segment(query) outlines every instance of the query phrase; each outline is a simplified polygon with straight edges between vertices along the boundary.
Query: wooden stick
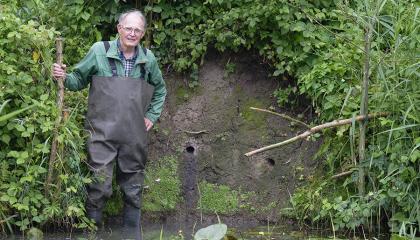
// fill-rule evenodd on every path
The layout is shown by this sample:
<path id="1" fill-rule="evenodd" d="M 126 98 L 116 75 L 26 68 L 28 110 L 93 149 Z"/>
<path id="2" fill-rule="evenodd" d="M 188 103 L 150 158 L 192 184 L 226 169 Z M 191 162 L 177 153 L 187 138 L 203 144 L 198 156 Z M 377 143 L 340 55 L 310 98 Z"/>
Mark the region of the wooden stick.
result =
<path id="1" fill-rule="evenodd" d="M 353 173 L 353 172 L 357 170 L 355 169 L 347 171 L 346 171 L 332 176 L 331 178 L 333 179 L 349 175 Z"/>
<path id="2" fill-rule="evenodd" d="M 50 153 L 48 174 L 45 186 L 45 195 L 49 194 L 49 187 L 52 181 L 53 172 L 57 154 L 57 150 L 59 131 L 58 131 L 62 120 L 63 114 L 64 91 L 64 79 L 62 78 L 57 79 L 58 86 L 57 99 L 57 103 L 58 115 L 55 123 L 54 132 L 53 130 L 54 135 L 51 147 L 51 151 Z M 57 64 L 62 65 L 63 61 L 63 38 L 56 38 L 56 58 Z"/>
<path id="3" fill-rule="evenodd" d="M 300 139 L 304 139 L 309 136 L 324 129 L 341 126 L 344 125 L 353 123 L 352 122 L 352 118 L 348 118 L 350 119 L 337 120 L 319 125 L 311 128 L 303 133 L 294 137 L 279 143 L 274 144 L 246 153 L 245 156 L 251 156 L 255 154 L 285 145 L 296 141 Z M 367 119 L 372 118 L 373 118 L 385 116 L 389 115 L 389 113 L 381 112 L 380 113 L 376 113 L 367 115 Z M 360 121 L 365 119 L 366 117 L 364 116 L 360 116 L 360 115 L 355 117 L 355 121 Z"/>
<path id="4" fill-rule="evenodd" d="M 264 109 L 257 108 L 253 107 L 250 107 L 250 109 L 258 111 L 265 112 L 279 116 L 290 121 L 298 123 L 304 126 L 309 129 L 312 128 L 309 125 L 299 120 L 293 118 L 287 115 L 278 113 L 276 112 L 271 111 Z"/>
<path id="5" fill-rule="evenodd" d="M 362 91 L 360 111 L 360 115 L 365 116 L 368 114 L 368 91 L 369 85 L 370 59 L 371 41 L 370 36 L 371 38 L 371 30 L 372 26 L 369 18 L 366 28 L 365 26 L 365 48 L 364 46 L 365 52 L 364 57 L 365 57 L 363 70 L 364 72 L 362 86 Z M 364 196 L 365 190 L 365 170 L 361 163 L 365 160 L 366 140 L 367 118 L 366 120 L 360 122 L 359 145 L 359 171 L 358 188 L 359 196 Z"/>
<path id="6" fill-rule="evenodd" d="M 206 130 L 194 131 L 185 130 L 181 130 L 184 132 L 188 134 L 194 135 L 203 134 L 207 134 L 210 133 Z"/>

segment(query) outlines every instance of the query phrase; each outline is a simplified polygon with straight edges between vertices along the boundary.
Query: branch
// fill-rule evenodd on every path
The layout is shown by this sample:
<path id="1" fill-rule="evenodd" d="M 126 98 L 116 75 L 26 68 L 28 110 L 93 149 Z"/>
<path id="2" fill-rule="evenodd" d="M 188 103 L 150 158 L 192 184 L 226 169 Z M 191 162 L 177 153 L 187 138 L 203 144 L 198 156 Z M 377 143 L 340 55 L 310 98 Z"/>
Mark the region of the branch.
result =
<path id="1" fill-rule="evenodd" d="M 351 169 L 353 170 L 346 171 L 332 176 L 331 178 L 333 179 L 349 175 L 353 173 L 356 169 Z"/>
<path id="2" fill-rule="evenodd" d="M 250 109 L 258 111 L 270 113 L 281 117 L 290 121 L 298 123 L 304 126 L 309 129 L 312 128 L 309 125 L 299 120 L 293 118 L 284 114 L 282 114 L 275 112 L 264 109 L 256 108 L 254 107 L 250 107 Z"/>
<path id="3" fill-rule="evenodd" d="M 300 139 L 304 139 L 309 136 L 324 129 L 335 127 L 342 126 L 342 125 L 351 124 L 353 120 L 353 118 L 348 118 L 350 119 L 337 120 L 319 125 L 311 128 L 303 133 L 294 137 L 279 143 L 273 144 L 256 150 L 246 153 L 245 156 L 251 156 L 255 154 L 285 145 L 299 140 Z M 376 113 L 367 115 L 367 118 L 367 119 L 385 116 L 389 115 L 389 113 L 383 112 L 379 112 L 381 113 Z M 355 121 L 360 121 L 365 119 L 366 117 L 364 116 L 359 115 L 354 118 Z"/>
<path id="4" fill-rule="evenodd" d="M 185 130 L 181 129 L 182 131 L 188 134 L 194 135 L 203 134 L 207 134 L 210 133 L 206 130 L 194 131 Z"/>

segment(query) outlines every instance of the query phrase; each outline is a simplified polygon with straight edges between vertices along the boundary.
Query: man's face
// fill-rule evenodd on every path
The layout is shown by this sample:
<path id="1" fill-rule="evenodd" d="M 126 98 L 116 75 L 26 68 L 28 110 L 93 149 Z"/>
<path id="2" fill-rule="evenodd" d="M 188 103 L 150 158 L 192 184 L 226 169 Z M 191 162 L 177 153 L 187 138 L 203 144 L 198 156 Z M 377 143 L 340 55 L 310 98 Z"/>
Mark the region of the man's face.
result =
<path id="1" fill-rule="evenodd" d="M 144 24 L 141 18 L 135 14 L 130 14 L 125 17 L 124 21 L 117 26 L 119 35 L 120 36 L 121 44 L 123 48 L 131 48 L 137 46 L 144 35 L 145 30 L 144 28 Z"/>

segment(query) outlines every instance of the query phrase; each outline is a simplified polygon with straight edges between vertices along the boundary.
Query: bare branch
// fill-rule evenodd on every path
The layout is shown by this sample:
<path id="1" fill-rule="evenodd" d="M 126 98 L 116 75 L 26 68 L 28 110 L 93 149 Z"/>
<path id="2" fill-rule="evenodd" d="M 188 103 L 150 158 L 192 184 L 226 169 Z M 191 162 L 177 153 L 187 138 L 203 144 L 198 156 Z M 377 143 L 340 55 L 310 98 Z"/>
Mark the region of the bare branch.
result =
<path id="1" fill-rule="evenodd" d="M 353 170 L 346 171 L 332 176 L 331 178 L 333 179 L 349 175 L 353 173 L 356 169 L 351 169 Z"/>
<path id="2" fill-rule="evenodd" d="M 336 127 L 352 123 L 353 119 L 349 118 L 350 119 L 337 120 L 319 125 L 311 128 L 303 133 L 282 142 L 270 145 L 247 153 L 246 152 L 245 156 L 251 156 L 255 154 L 285 145 L 292 143 L 301 139 L 304 139 L 312 134 L 328 128 Z M 386 116 L 390 114 L 385 112 L 379 112 L 381 113 L 376 113 L 367 115 L 367 119 Z M 365 120 L 366 117 L 364 116 L 359 115 L 354 118 L 355 121 L 358 121 Z"/>

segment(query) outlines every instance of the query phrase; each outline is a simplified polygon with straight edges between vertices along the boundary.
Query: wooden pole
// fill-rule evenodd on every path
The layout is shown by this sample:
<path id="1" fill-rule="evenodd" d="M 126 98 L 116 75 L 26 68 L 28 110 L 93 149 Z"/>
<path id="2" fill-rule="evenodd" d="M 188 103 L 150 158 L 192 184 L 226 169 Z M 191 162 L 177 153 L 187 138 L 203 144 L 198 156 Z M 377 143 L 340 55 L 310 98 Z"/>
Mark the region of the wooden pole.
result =
<path id="1" fill-rule="evenodd" d="M 59 128 L 62 121 L 63 113 L 64 91 L 64 79 L 62 78 L 57 79 L 58 87 L 57 98 L 57 102 L 58 116 L 57 116 L 53 133 L 53 139 L 51 147 L 48 170 L 48 174 L 45 186 L 45 195 L 49 194 L 49 188 L 52 181 L 54 166 L 56 160 L 57 154 L 58 139 L 59 133 Z M 63 39 L 60 37 L 56 39 L 56 62 L 61 66 L 63 63 Z"/>
<path id="2" fill-rule="evenodd" d="M 359 195 L 363 196 L 365 192 L 365 170 L 361 163 L 365 160 L 366 136 L 366 131 L 368 120 L 367 116 L 368 114 L 368 95 L 370 63 L 370 55 L 371 43 L 370 39 L 371 33 L 371 25 L 369 20 L 367 25 L 365 29 L 365 44 L 364 49 L 365 55 L 364 68 L 364 72 L 362 86 L 362 91 L 360 111 L 360 115 L 365 117 L 363 121 L 360 121 L 360 125 L 359 148 L 359 168 L 358 189 Z"/>
<path id="3" fill-rule="evenodd" d="M 353 120 L 352 118 L 349 119 L 337 120 L 313 127 L 301 134 L 287 140 L 274 144 L 246 153 L 245 156 L 251 156 L 255 154 L 285 145 L 297 141 L 301 139 L 304 139 L 309 136 L 324 129 L 335 127 L 342 126 L 342 125 L 351 124 Z M 381 113 L 370 114 L 366 116 L 357 116 L 353 119 L 356 121 L 361 121 L 366 119 L 367 118 L 373 118 L 377 117 L 386 116 L 390 114 L 388 113 L 383 112 Z"/>

